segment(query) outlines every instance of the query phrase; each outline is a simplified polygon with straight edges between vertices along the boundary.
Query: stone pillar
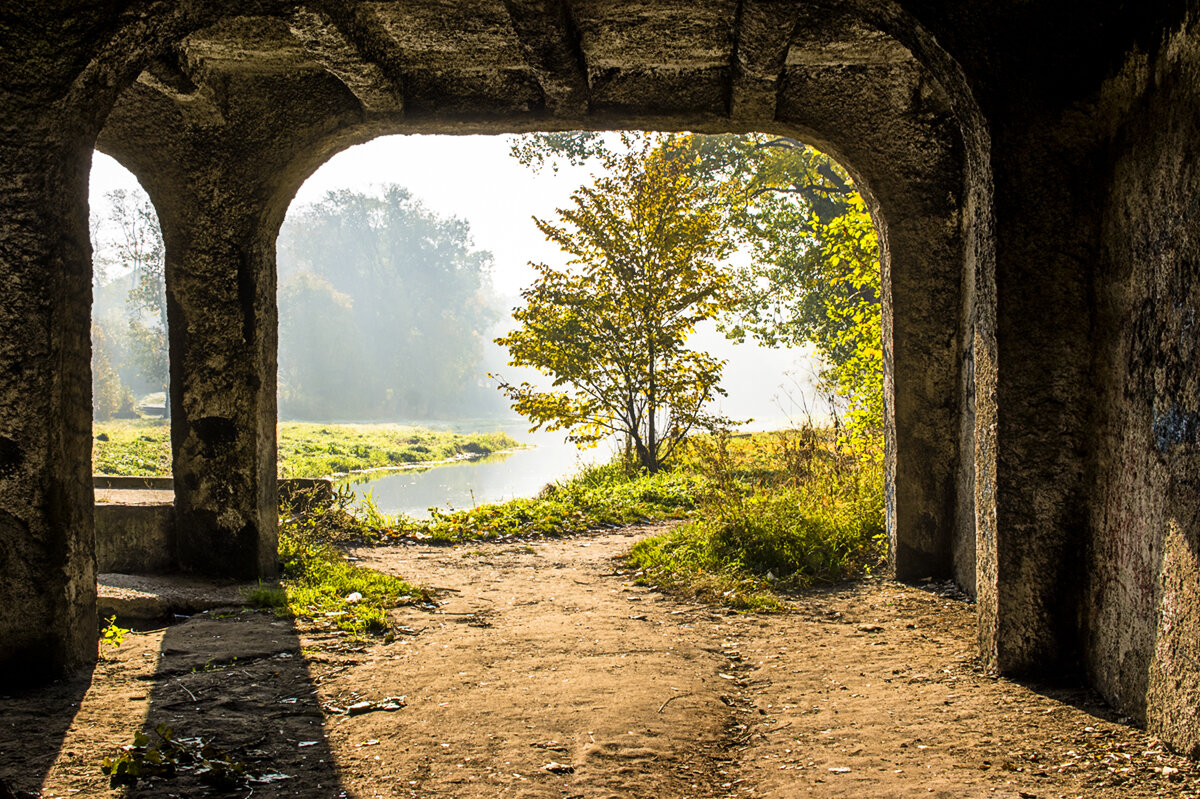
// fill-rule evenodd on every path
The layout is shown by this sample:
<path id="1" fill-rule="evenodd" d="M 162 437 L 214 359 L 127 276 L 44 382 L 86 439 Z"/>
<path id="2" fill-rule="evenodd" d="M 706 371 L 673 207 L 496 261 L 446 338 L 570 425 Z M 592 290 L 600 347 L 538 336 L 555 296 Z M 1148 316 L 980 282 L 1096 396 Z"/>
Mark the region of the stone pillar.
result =
<path id="1" fill-rule="evenodd" d="M 319 72 L 254 74 L 233 72 L 218 95 L 202 87 L 180 96 L 137 82 L 127 89 L 108 117 L 97 144 L 133 171 L 153 199 L 162 227 L 165 246 L 172 444 L 179 562 L 186 571 L 247 579 L 273 577 L 277 570 L 276 399 L 277 367 L 277 327 L 275 241 L 288 202 L 307 174 L 346 138 L 354 140 L 363 109 L 337 78 Z M 282 93 L 275 82 L 286 80 Z"/>
<path id="2" fill-rule="evenodd" d="M 186 188 L 159 203 L 165 243 L 171 377 L 173 467 L 180 565 L 188 571 L 247 579 L 273 577 L 277 570 L 276 397 L 276 335 L 275 226 L 264 223 L 263 202 L 252 184 L 231 175 L 222 164 L 192 164 Z"/>
<path id="3" fill-rule="evenodd" d="M 963 404 L 959 382 L 960 363 L 959 340 L 960 288 L 963 256 L 957 231 L 948 221 L 953 219 L 953 208 L 928 209 L 928 216 L 921 213 L 922 204 L 913 197 L 902 206 L 909 212 L 879 227 L 886 233 L 884 276 L 885 421 L 887 511 L 892 574 L 899 580 L 952 577 L 959 455 L 958 420 Z"/>
<path id="4" fill-rule="evenodd" d="M 957 130 L 940 87 L 928 79 L 914 61 L 901 68 L 867 71 L 851 90 L 825 74 L 785 70 L 776 106 L 779 118 L 798 127 L 794 135 L 832 153 L 851 171 L 868 200 L 881 238 L 885 416 L 885 483 L 890 572 L 899 579 L 952 578 L 957 518 L 966 512 L 958 501 L 959 461 L 958 420 L 964 406 L 960 384 L 963 250 L 958 219 L 963 176 Z"/>
<path id="5" fill-rule="evenodd" d="M 6 102 L 0 109 L 0 273 L 4 299 L 0 306 L 0 643 L 0 681 L 41 680 L 86 666 L 96 657 L 97 622 L 91 475 L 90 327 L 91 275 L 87 198 L 90 144 L 82 134 L 63 132 L 58 115 L 38 113 Z"/>
<path id="6" fill-rule="evenodd" d="M 981 651 L 986 664 L 1004 674 L 1042 679 L 1078 677 L 1082 590 L 1084 583 L 1089 519 L 1086 487 L 1094 394 L 1091 386 L 1093 305 L 1092 270 L 1097 258 L 1099 203 L 1101 175 L 1082 135 L 1060 120 L 1040 117 L 1023 109 L 1009 117 L 1015 124 L 994 126 L 992 160 L 995 178 L 996 312 L 995 533 L 980 540 L 980 605 Z"/>

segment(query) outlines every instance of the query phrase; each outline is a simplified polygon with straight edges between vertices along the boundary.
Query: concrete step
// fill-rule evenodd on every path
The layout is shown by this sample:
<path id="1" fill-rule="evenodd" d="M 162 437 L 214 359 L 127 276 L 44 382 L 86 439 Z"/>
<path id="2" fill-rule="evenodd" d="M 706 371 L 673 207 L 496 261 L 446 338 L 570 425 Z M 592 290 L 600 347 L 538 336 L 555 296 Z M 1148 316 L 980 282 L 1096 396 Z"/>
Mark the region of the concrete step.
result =
<path id="1" fill-rule="evenodd" d="M 115 615 L 120 620 L 164 620 L 176 616 L 190 616 L 203 611 L 225 608 L 240 608 L 245 605 L 245 597 L 247 592 L 260 586 L 258 582 L 242 583 L 183 575 L 147 575 L 112 573 L 98 574 L 98 614 L 103 620 Z"/>

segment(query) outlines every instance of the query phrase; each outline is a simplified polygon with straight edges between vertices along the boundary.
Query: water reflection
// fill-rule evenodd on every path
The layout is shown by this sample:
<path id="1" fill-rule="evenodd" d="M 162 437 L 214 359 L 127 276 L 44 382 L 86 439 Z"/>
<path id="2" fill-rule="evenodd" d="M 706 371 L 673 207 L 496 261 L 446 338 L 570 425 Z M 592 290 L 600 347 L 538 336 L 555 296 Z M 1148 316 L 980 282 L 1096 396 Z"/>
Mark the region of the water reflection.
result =
<path id="1" fill-rule="evenodd" d="M 481 459 L 423 469 L 413 469 L 396 472 L 378 472 L 356 475 L 346 480 L 356 495 L 362 497 L 369 494 L 381 512 L 389 514 L 401 513 L 418 518 L 426 518 L 430 507 L 470 508 L 477 505 L 536 495 L 546 484 L 573 474 L 586 465 L 608 460 L 611 454 L 603 448 L 581 451 L 558 434 L 520 434 L 522 442 L 534 445 L 529 448 L 494 454 Z"/>

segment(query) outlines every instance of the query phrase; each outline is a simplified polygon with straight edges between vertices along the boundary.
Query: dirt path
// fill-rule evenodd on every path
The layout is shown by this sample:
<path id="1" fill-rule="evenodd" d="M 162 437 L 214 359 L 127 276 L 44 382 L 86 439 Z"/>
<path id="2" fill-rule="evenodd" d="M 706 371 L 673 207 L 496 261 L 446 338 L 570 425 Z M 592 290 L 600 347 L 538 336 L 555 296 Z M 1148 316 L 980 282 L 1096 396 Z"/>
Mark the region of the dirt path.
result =
<path id="1" fill-rule="evenodd" d="M 592 537 L 450 549 L 418 546 L 358 551 L 363 563 L 435 587 L 441 603 L 435 610 L 409 607 L 396 612 L 401 631 L 394 641 L 358 646 L 254 612 L 223 619 L 200 618 L 160 631 L 132 636 L 89 682 L 4 699 L 0 738 L 0 777 L 27 791 L 44 780 L 44 796 L 113 796 L 96 767 L 139 729 L 167 722 L 179 735 L 200 736 L 230 750 L 254 773 L 288 777 L 254 785 L 252 796 L 371 797 L 1107 797 L 1200 796 L 1200 769 L 1167 753 L 1137 730 L 1110 720 L 1082 694 L 1043 692 L 981 674 L 975 666 L 973 606 L 911 587 L 876 581 L 805 595 L 790 615 L 748 617 L 677 601 L 633 583 L 615 560 L 646 527 Z M 206 796 L 191 773 L 133 790 L 133 796 Z"/>

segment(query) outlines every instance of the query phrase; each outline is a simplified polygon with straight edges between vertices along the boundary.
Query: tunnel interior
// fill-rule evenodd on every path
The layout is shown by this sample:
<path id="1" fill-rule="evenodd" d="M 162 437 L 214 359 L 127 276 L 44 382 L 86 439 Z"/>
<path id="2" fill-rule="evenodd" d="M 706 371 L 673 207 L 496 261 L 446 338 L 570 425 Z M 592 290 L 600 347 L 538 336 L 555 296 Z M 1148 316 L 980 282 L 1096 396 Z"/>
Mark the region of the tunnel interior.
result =
<path id="1" fill-rule="evenodd" d="M 135 14 L 81 11 L 73 26 L 40 26 L 47 9 L 35 3 L 4 41 L 8 132 L 1 156 L 7 286 L 0 360 L 6 366 L 0 427 L 0 561 L 5 674 L 62 673 L 95 659 L 94 548 L 90 475 L 89 260 L 86 177 L 93 147 L 116 158 L 139 178 L 158 210 L 165 245 L 175 506 L 183 567 L 200 573 L 269 578 L 275 573 L 276 235 L 295 190 L 334 153 L 382 134 L 638 129 L 776 133 L 807 141 L 844 163 L 869 200 L 883 248 L 888 528 L 896 578 L 952 577 L 978 598 L 981 660 L 990 669 L 1021 676 L 1081 675 L 1179 749 L 1200 751 L 1200 726 L 1186 713 L 1200 695 L 1196 461 L 1200 438 L 1193 322 L 1200 268 L 1194 257 L 1199 51 L 1194 7 L 1172 2 L 1140 10 L 1105 2 L 1085 24 L 1056 6 L 1022 16 L 1005 2 L 978 14 L 951 4 L 738 2 L 477 0 L 469 3 L 256 4 L 252 14 L 225 2 Z"/>

